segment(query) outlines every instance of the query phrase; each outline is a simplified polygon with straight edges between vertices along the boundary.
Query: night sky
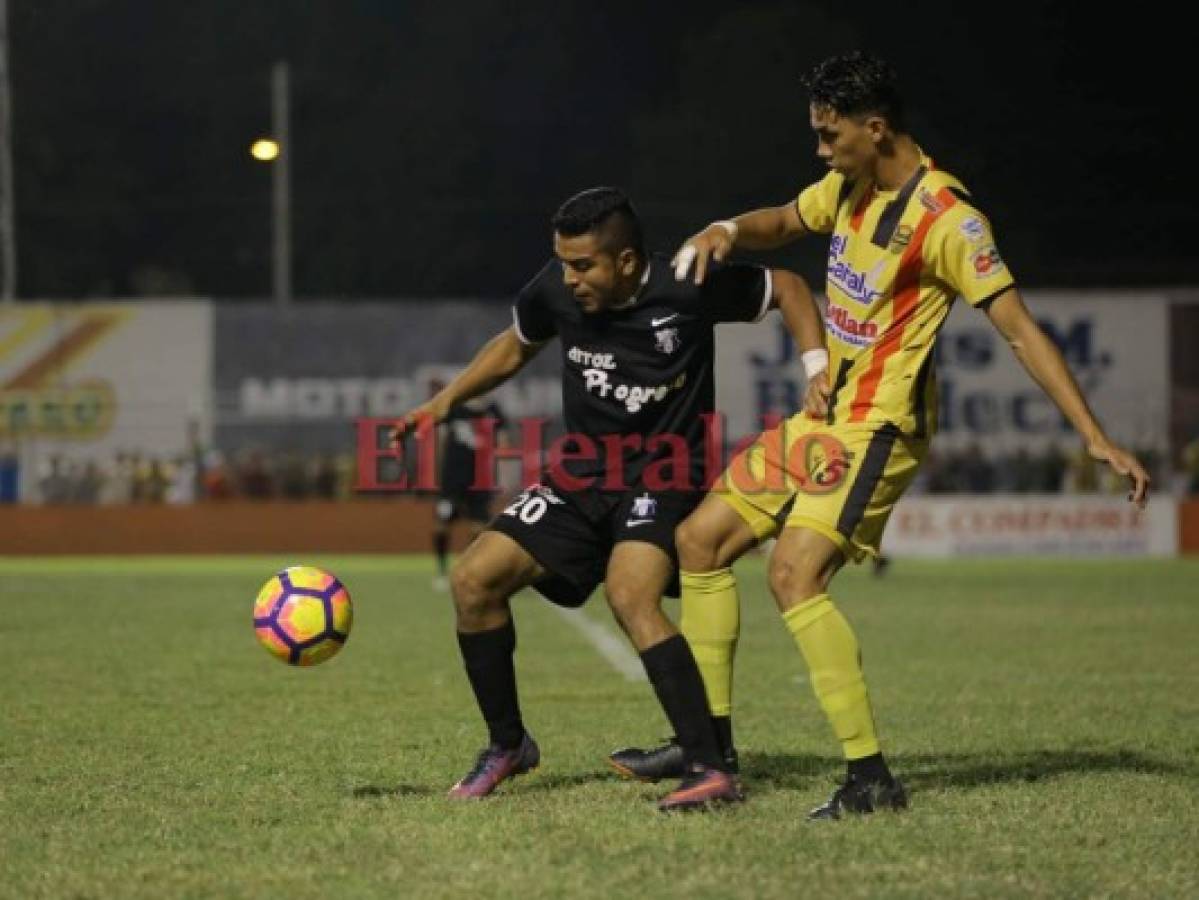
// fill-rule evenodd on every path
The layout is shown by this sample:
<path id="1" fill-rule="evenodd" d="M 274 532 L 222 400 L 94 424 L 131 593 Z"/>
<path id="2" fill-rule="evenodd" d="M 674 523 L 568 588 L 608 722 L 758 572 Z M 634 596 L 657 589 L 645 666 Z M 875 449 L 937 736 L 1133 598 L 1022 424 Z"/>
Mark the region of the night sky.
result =
<path id="1" fill-rule="evenodd" d="M 627 188 L 646 220 L 652 244 L 665 250 L 710 219 L 785 200 L 820 175 L 799 76 L 824 56 L 859 46 L 880 53 L 899 70 L 910 108 L 912 132 L 937 163 L 962 178 L 993 222 L 1008 264 L 1027 287 L 1199 283 L 1191 232 L 1199 214 L 1188 120 L 1193 100 L 1178 24 L 1150 17 L 1096 18 L 1074 4 L 629 3 L 456 3 L 451 0 L 122 0 L 9 0 L 20 294 L 28 298 L 183 294 L 252 298 L 270 292 L 270 174 L 246 152 L 253 138 L 269 131 L 269 69 L 275 58 L 291 62 L 295 289 L 301 297 L 505 296 L 517 288 L 549 255 L 548 217 L 559 202 L 582 187 L 612 183 Z M 773 258 L 820 282 L 824 245 L 812 239 Z"/>

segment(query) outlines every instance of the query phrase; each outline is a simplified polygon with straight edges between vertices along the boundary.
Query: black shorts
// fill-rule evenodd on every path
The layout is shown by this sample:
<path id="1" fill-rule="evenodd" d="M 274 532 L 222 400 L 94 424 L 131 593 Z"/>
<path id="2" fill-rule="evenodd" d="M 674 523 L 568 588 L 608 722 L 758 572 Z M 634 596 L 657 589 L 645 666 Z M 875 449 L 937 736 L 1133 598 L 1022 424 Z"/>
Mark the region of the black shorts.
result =
<path id="1" fill-rule="evenodd" d="M 484 491 L 465 491 L 460 493 L 449 493 L 439 496 L 436 501 L 435 510 L 438 521 L 444 525 L 462 519 L 484 523 L 490 519 L 493 493 Z"/>
<path id="2" fill-rule="evenodd" d="M 702 491 L 650 492 L 642 488 L 620 493 L 591 490 L 566 493 L 538 484 L 528 488 L 490 522 L 488 528 L 511 537 L 550 574 L 533 585 L 544 597 L 561 606 L 576 607 L 583 604 L 603 580 L 614 544 L 623 541 L 643 541 L 662 548 L 676 565 L 666 592 L 668 596 L 679 596 L 674 530 L 704 498 Z"/>

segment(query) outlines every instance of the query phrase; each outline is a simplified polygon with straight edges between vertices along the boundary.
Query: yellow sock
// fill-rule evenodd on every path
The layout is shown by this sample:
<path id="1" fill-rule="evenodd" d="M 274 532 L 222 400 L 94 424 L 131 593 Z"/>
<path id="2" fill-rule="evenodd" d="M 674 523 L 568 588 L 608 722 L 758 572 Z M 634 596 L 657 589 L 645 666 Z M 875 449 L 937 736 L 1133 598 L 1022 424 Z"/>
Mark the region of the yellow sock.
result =
<path id="1" fill-rule="evenodd" d="M 730 568 L 724 568 L 710 572 L 680 572 L 682 595 L 680 630 L 690 646 L 702 676 L 712 716 L 730 716 L 732 708 L 733 662 L 740 629 L 740 605 L 736 580 Z"/>
<path id="2" fill-rule="evenodd" d="M 873 755 L 880 752 L 871 707 L 861 668 L 859 645 L 849 624 L 833 604 L 827 594 L 821 594 L 807 600 L 785 613 L 783 617 L 807 664 L 813 689 L 842 746 L 846 758 L 851 760 Z"/>

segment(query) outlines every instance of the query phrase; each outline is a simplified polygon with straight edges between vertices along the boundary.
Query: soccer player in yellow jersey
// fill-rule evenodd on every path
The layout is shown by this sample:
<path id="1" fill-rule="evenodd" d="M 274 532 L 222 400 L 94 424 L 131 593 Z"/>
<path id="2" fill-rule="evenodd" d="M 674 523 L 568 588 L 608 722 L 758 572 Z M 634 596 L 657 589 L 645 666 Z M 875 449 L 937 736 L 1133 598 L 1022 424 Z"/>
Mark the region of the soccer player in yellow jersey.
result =
<path id="1" fill-rule="evenodd" d="M 830 599 L 829 583 L 844 562 L 875 556 L 889 514 L 926 455 L 937 412 L 933 343 L 957 296 L 989 317 L 1025 368 L 1081 434 L 1089 455 L 1131 480 L 1130 500 L 1144 504 L 1149 478 L 1134 456 L 1111 441 L 1095 419 L 1057 349 L 1028 313 L 987 223 L 958 179 L 938 169 L 907 132 L 893 70 L 881 60 L 856 52 L 823 61 L 806 79 L 818 155 L 830 171 L 791 202 L 714 223 L 687 241 L 675 256 L 676 277 L 703 282 L 710 260 L 723 260 L 736 248 L 767 251 L 809 234 L 831 234 L 827 273 L 827 348 L 802 354 L 809 383 L 804 408 L 740 456 L 676 533 L 683 590 L 681 627 L 699 663 L 723 753 L 734 760 L 730 717 L 733 656 L 739 629 L 739 602 L 731 563 L 764 538 L 778 536 L 769 569 L 769 587 L 810 671 L 810 681 L 848 760 L 848 778 L 810 817 L 821 819 L 907 806 L 905 790 L 892 775 L 880 750 L 854 632 Z M 677 747 L 650 750 L 625 749 L 610 757 L 617 769 L 646 778 L 664 777 L 678 761 Z"/>

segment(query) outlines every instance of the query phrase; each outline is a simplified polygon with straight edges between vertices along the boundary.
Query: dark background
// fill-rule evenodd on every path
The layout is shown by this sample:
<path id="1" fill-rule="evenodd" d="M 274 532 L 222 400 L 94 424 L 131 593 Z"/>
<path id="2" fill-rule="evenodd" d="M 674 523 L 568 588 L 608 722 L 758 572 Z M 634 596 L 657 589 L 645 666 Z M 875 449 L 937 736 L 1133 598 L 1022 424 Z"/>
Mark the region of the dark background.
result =
<path id="1" fill-rule="evenodd" d="M 911 108 L 912 132 L 939 164 L 962 178 L 993 221 L 1007 262 L 1026 286 L 1083 286 L 1197 283 L 1199 266 L 1190 240 L 1198 210 L 1189 127 L 1194 78 L 1177 20 L 1148 4 L 1108 13 L 1082 4 L 851 3 L 457 3 L 450 0 L 9 0 L 21 297 L 35 298 L 182 293 L 257 298 L 270 292 L 270 171 L 246 152 L 252 139 L 270 131 L 269 69 L 276 58 L 291 61 L 295 288 L 300 296 L 506 295 L 536 270 L 549 251 L 548 216 L 561 200 L 580 188 L 608 182 L 628 189 L 647 221 L 653 244 L 666 249 L 710 219 L 785 200 L 820 175 L 799 75 L 828 54 L 860 46 L 882 54 L 899 70 Z M 825 247 L 812 240 L 777 257 L 820 282 Z"/>

